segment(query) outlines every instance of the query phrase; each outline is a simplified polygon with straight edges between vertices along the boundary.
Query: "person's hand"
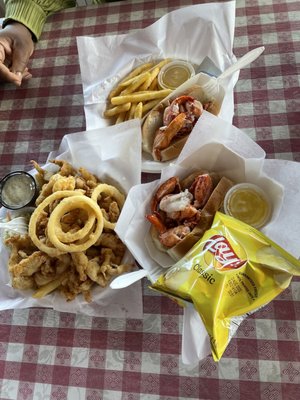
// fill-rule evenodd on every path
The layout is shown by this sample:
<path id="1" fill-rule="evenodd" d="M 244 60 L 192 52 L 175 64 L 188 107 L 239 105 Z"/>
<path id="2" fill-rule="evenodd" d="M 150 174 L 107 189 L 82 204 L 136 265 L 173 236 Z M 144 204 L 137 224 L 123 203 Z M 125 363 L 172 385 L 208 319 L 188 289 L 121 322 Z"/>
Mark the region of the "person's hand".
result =
<path id="1" fill-rule="evenodd" d="M 29 72 L 27 66 L 29 59 L 32 54 L 34 49 L 34 45 L 30 31 L 22 24 L 14 21 L 8 24 L 4 29 L 0 29 L 0 81 L 4 81 L 12 83 L 20 87 L 22 80 L 30 79 L 32 75 Z"/>

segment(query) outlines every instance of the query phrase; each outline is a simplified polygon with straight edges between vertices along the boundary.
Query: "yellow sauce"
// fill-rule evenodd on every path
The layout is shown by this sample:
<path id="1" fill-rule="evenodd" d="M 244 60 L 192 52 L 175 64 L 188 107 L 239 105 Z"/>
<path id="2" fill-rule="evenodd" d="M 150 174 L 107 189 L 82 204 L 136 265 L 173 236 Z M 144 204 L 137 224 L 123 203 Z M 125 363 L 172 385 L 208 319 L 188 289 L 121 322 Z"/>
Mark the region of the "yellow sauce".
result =
<path id="1" fill-rule="evenodd" d="M 172 62 L 168 64 L 162 69 L 161 74 L 159 78 L 160 86 L 164 88 L 174 89 L 178 87 L 192 76 L 194 72 L 192 66 L 186 63 L 182 62 Z"/>
<path id="2" fill-rule="evenodd" d="M 271 211 L 271 207 L 268 201 L 263 193 L 257 188 L 251 185 L 238 187 L 239 185 L 228 194 L 225 206 L 226 212 L 230 215 L 256 228 L 259 228 L 266 224 L 270 216 Z"/>

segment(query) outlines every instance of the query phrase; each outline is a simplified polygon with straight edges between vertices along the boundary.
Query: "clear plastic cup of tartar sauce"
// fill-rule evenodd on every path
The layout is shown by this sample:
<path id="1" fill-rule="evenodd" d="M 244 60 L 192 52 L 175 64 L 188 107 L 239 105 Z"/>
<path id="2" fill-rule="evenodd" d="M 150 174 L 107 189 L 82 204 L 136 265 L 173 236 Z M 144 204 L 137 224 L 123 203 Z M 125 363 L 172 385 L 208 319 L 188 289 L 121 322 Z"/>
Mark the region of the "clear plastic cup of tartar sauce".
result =
<path id="1" fill-rule="evenodd" d="M 28 173 L 24 171 L 13 171 L 2 178 L 0 182 L 0 204 L 6 208 L 14 210 L 20 209 L 27 206 L 32 205 L 37 195 L 37 185 L 35 180 L 33 176 Z"/>

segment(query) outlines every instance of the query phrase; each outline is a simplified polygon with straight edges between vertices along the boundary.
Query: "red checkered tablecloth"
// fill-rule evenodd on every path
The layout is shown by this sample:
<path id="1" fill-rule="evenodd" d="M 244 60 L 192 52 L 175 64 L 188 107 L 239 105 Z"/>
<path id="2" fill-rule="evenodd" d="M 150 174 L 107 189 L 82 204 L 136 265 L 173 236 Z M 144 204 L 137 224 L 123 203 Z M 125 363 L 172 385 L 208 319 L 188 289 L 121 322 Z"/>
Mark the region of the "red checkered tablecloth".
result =
<path id="1" fill-rule="evenodd" d="M 193 367 L 183 365 L 181 359 L 182 310 L 167 298 L 149 290 L 145 280 L 143 290 L 144 320 L 99 318 L 58 312 L 48 309 L 7 310 L 0 313 L 0 398 L 18 400 L 38 399 L 99 400 L 177 399 L 244 400 L 295 400 L 300 398 L 300 279 L 294 278 L 290 286 L 276 299 L 243 322 L 219 363 L 214 363 L 209 356 Z M 49 18 L 30 64 L 33 78 L 19 88 L 3 84 L 0 89 L 0 170 L 1 176 L 13 169 L 28 169 L 31 158 L 44 163 L 50 151 L 57 149 L 63 135 L 85 130 L 81 80 L 75 36 L 117 34 L 146 27 L 168 12 L 177 8 L 202 2 L 189 0 L 133 0 L 65 10 Z M 264 148 L 268 157 L 300 161 L 300 89 L 300 2 L 296 0 L 237 0 L 234 51 L 238 58 L 251 49 L 263 45 L 266 49 L 259 59 L 241 71 L 235 90 L 235 111 L 234 124 L 245 131 Z M 144 180 L 152 180 L 152 176 L 144 174 Z"/>

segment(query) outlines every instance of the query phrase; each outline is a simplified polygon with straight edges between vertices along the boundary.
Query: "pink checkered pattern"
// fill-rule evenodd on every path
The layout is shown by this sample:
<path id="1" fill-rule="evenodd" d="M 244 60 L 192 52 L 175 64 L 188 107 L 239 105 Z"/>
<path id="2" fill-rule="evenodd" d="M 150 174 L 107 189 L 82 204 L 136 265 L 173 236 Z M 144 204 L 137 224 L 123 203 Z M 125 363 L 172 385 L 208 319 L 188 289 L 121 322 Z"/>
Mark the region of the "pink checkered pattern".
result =
<path id="1" fill-rule="evenodd" d="M 144 320 L 95 318 L 86 316 L 61 313 L 46 309 L 8 310 L 0 312 L 0 398 L 18 400 L 40 399 L 137 400 L 203 399 L 218 400 L 294 400 L 300 398 L 300 363 L 299 340 L 300 314 L 300 278 L 294 278 L 290 286 L 276 299 L 243 322 L 219 363 L 214 363 L 209 356 L 194 367 L 184 366 L 181 361 L 182 310 L 169 299 L 149 290 L 144 281 Z M 7 85 L 0 88 L 0 175 L 18 168 L 29 168 L 29 160 L 34 159 L 43 163 L 51 151 L 56 149 L 64 134 L 85 130 L 82 90 L 75 36 L 117 34 L 145 27 L 173 9 L 202 2 L 194 0 L 133 0 L 67 10 L 50 17 L 30 65 L 34 77 L 20 88 Z M 238 57 L 255 47 L 265 45 L 265 52 L 250 66 L 242 70 L 235 91 L 235 111 L 234 124 L 245 131 L 263 147 L 269 157 L 300 161 L 299 65 L 300 55 L 300 2 L 296 0 L 237 0 L 234 53 Z M 157 176 L 143 174 L 143 181 L 150 181 Z"/>

